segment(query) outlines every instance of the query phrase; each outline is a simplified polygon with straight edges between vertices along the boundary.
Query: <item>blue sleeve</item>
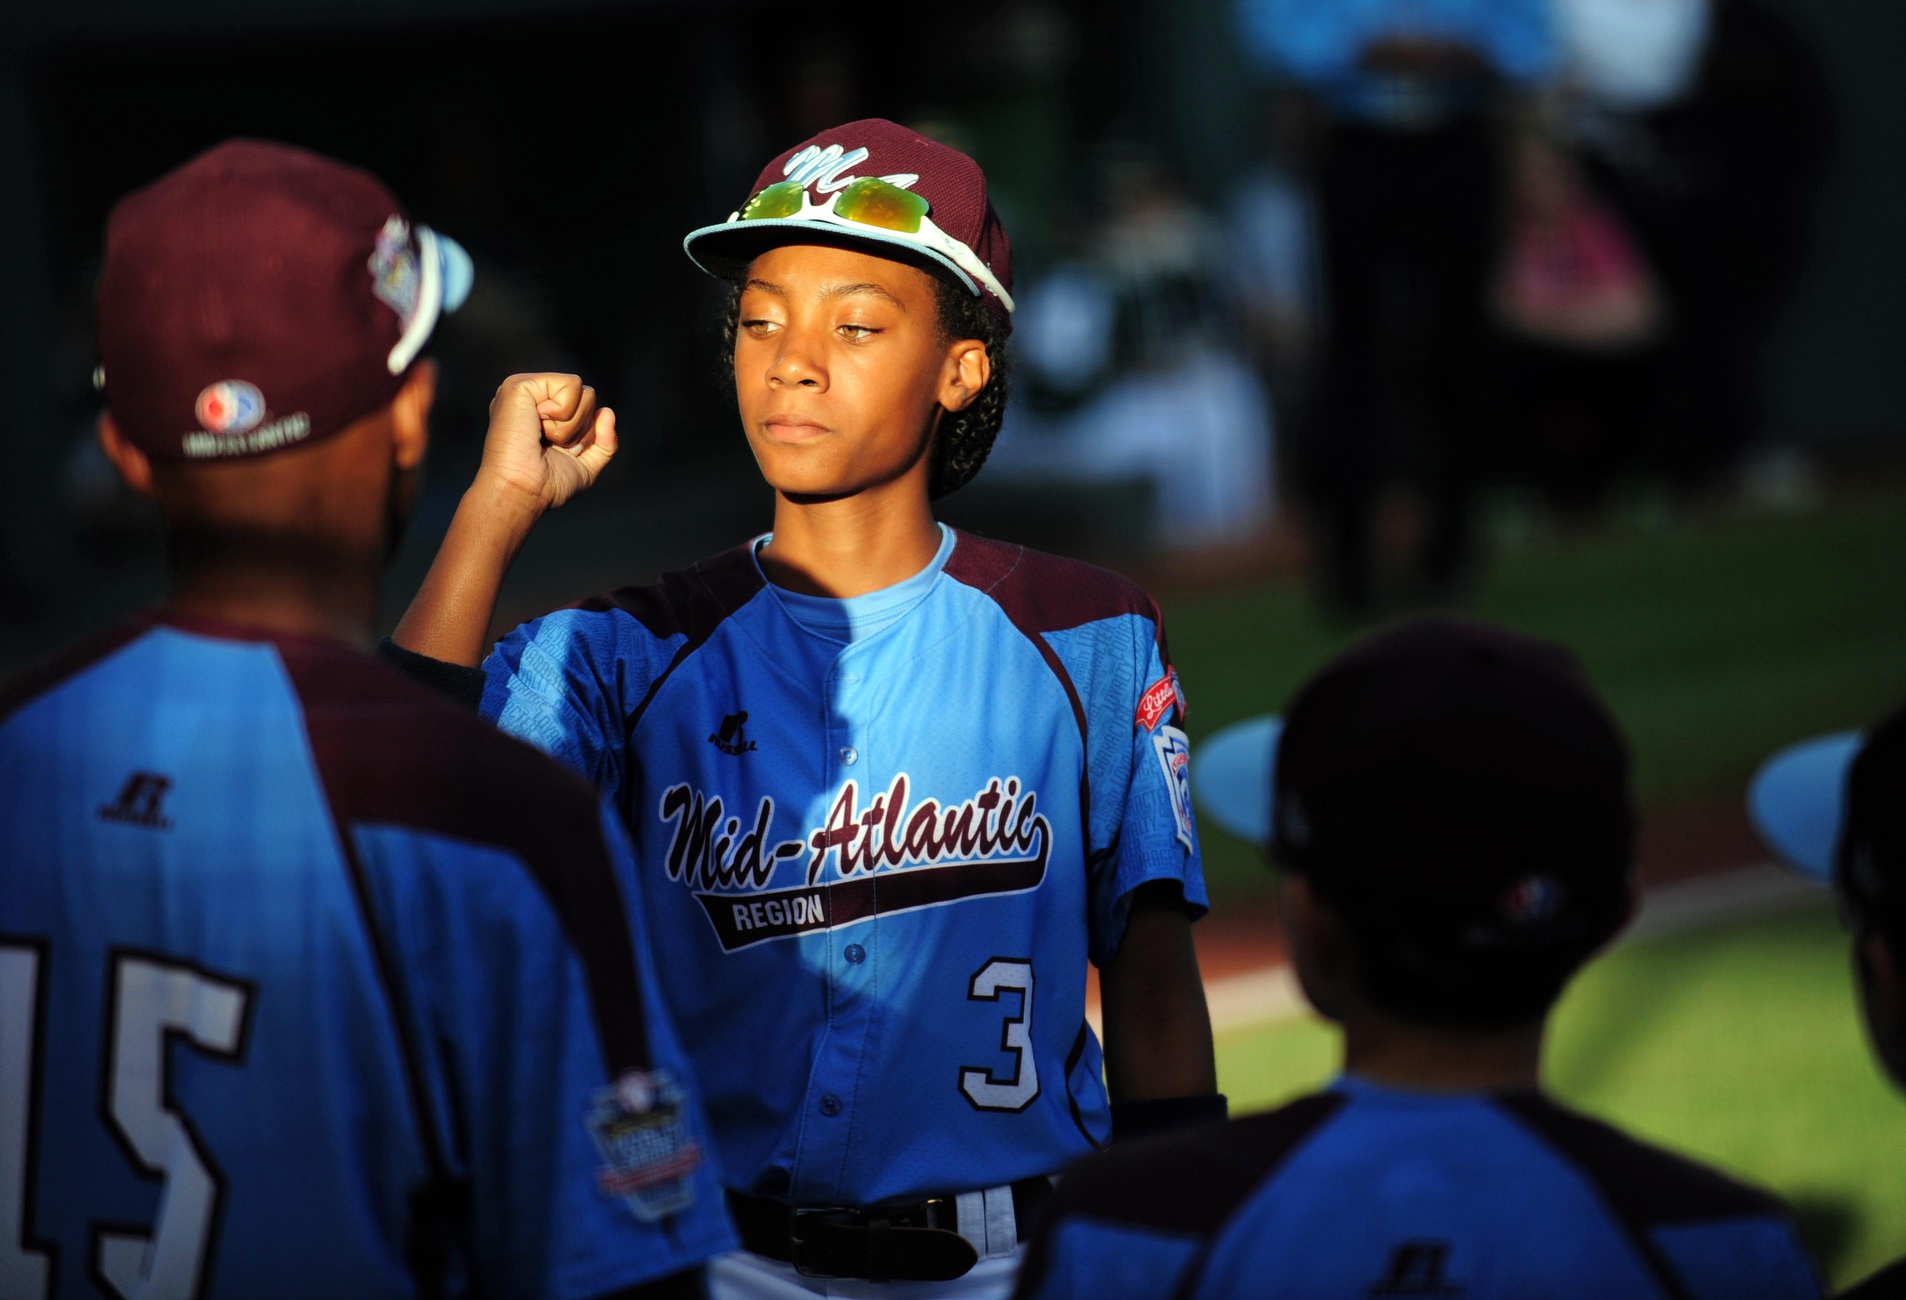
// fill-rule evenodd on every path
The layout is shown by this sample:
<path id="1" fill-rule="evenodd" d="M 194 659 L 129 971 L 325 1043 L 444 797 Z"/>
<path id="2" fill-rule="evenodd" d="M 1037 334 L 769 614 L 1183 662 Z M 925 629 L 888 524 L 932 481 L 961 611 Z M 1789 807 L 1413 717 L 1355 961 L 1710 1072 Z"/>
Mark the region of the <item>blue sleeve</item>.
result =
<path id="1" fill-rule="evenodd" d="M 1486 47 L 1499 73 L 1509 81 L 1527 84 L 1544 82 L 1559 72 L 1560 56 L 1548 0 L 1495 0 L 1484 9 L 1487 24 Z"/>
<path id="2" fill-rule="evenodd" d="M 520 626 L 500 641 L 484 664 L 487 680 L 480 711 L 505 731 L 550 754 L 620 803 L 627 772 L 626 719 L 633 714 L 686 639 L 685 635 L 657 638 L 635 618 L 616 610 L 565 609 Z"/>
<path id="3" fill-rule="evenodd" d="M 1174 1294 L 1203 1244 L 1198 1237 L 1080 1216 L 1049 1223 L 1043 1231 L 1037 1260 L 1029 1261 L 1015 1300 L 1096 1300 L 1119 1296 L 1167 1297 Z"/>
<path id="4" fill-rule="evenodd" d="M 1160 648 L 1162 638 L 1155 606 L 1150 617 L 1127 613 L 1047 636 L 1071 675 L 1087 715 L 1090 955 L 1101 966 L 1116 954 L 1123 935 L 1132 890 L 1151 881 L 1176 881 L 1186 902 L 1200 915 L 1208 906 L 1189 791 L 1189 747 L 1182 726 L 1182 694 Z"/>
<path id="5" fill-rule="evenodd" d="M 692 1267 L 733 1245 L 693 1078 L 658 997 L 637 913 L 630 909 L 640 989 L 630 990 L 647 1043 L 648 1069 L 612 1077 L 601 1035 L 606 1016 L 630 1017 L 632 1007 L 599 1008 L 578 950 L 536 879 L 510 852 L 397 827 L 358 826 L 353 837 L 372 889 L 381 939 L 390 954 L 400 1008 L 448 1174 L 468 1186 L 468 1233 L 478 1285 L 485 1293 L 585 1297 L 633 1287 Z M 626 907 L 638 906 L 628 852 L 612 813 L 601 817 Z"/>
<path id="6" fill-rule="evenodd" d="M 1814 1300 L 1823 1293 L 1811 1261 L 1791 1224 L 1775 1217 L 1750 1217 L 1656 1228 L 1649 1234 L 1697 1300 Z"/>
<path id="7" fill-rule="evenodd" d="M 1363 7 L 1354 0 L 1238 0 L 1237 17 L 1248 53 L 1256 60 L 1315 87 L 1334 82 L 1353 72 L 1363 41 Z"/>

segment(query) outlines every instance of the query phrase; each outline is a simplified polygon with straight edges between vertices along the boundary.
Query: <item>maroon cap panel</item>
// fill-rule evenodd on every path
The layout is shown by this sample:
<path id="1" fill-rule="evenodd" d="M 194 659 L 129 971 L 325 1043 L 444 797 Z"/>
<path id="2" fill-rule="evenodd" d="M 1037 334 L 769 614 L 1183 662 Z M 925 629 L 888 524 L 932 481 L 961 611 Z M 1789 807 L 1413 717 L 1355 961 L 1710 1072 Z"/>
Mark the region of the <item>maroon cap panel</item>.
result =
<path id="1" fill-rule="evenodd" d="M 404 380 L 387 366 L 418 288 L 412 232 L 400 203 L 378 180 L 364 172 L 290 146 L 242 139 L 217 146 L 120 202 L 109 218 L 98 300 L 98 338 L 109 408 L 123 433 L 155 460 L 210 459 L 260 454 L 328 436 L 393 398 Z"/>
<path id="2" fill-rule="evenodd" d="M 960 151 L 885 119 L 863 119 L 826 130 L 776 156 L 760 173 L 749 196 L 784 180 L 801 178 L 819 201 L 854 178 L 873 176 L 888 179 L 926 198 L 932 223 L 973 251 L 1010 295 L 1012 290 L 1011 243 L 991 204 L 984 173 L 976 161 Z M 1006 309 L 989 293 L 981 293 L 986 304 L 1003 317 Z"/>

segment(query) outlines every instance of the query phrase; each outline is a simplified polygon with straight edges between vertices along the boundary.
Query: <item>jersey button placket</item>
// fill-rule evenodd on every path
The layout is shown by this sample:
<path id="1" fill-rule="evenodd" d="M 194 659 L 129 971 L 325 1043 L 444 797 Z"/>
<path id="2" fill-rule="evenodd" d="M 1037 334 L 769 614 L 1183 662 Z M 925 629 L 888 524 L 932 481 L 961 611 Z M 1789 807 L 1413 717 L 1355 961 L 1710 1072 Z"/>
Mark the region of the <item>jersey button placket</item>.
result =
<path id="1" fill-rule="evenodd" d="M 802 1142 L 801 1167 L 820 1173 L 825 1182 L 811 1184 L 804 1194 L 825 1199 L 840 1195 L 835 1183 L 850 1135 L 854 1089 L 866 1043 L 874 962 L 868 928 L 863 925 L 829 931 L 827 937 L 832 956 L 824 970 L 829 989 L 827 1013 L 828 1032 L 810 1078 L 808 1104 L 820 1128 L 809 1128 Z M 850 780 L 857 784 L 856 816 L 865 811 L 869 795 L 868 763 L 854 732 L 865 684 L 859 670 L 837 660 L 826 683 L 827 727 L 822 756 L 828 779 L 826 802 L 831 809 Z M 826 883 L 832 883 L 844 854 L 830 854 Z"/>

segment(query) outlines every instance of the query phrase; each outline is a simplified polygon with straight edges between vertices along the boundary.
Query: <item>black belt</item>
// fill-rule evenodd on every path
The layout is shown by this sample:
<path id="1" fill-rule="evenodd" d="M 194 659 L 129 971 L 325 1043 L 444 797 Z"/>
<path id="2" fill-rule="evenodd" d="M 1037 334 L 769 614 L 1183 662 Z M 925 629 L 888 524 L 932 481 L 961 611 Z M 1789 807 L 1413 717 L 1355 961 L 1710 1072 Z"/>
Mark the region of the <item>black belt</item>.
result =
<path id="1" fill-rule="evenodd" d="M 744 1248 L 754 1253 L 791 1264 L 803 1275 L 884 1281 L 895 1280 L 946 1281 L 965 1275 L 978 1261 L 981 1253 L 959 1230 L 956 1197 L 944 1196 L 906 1204 L 865 1209 L 846 1207 L 797 1207 L 776 1199 L 751 1196 L 729 1190 L 726 1202 Z M 1010 1184 L 1018 1239 L 1025 1240 L 1053 1187 L 1049 1179 L 1037 1176 Z"/>

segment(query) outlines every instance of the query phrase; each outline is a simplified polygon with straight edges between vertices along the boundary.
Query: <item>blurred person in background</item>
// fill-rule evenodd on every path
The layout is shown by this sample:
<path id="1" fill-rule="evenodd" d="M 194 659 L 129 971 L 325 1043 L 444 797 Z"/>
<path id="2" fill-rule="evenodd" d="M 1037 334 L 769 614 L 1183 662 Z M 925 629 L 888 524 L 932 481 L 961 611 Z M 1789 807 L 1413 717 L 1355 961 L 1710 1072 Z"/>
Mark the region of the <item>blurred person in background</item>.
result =
<path id="1" fill-rule="evenodd" d="M 1556 1104 L 1543 1089 L 1540 1062 L 1549 1013 L 1579 968 L 1621 929 L 1634 909 L 1635 816 L 1628 745 L 1572 654 L 1560 645 L 1475 623 L 1425 618 L 1370 636 L 1329 663 L 1299 690 L 1284 720 L 1256 718 L 1206 740 L 1194 765 L 1201 812 L 1241 837 L 1268 846 L 1282 873 L 1280 905 L 1297 978 L 1312 1006 L 1343 1029 L 1343 1073 L 1333 1085 L 1275 1111 L 1116 1149 L 1066 1171 L 1027 1262 L 1019 1293 L 1023 1298 L 1420 1296 L 1741 1299 L 1818 1296 L 1819 1286 L 1788 1210 L 1772 1197 Z"/>
<path id="2" fill-rule="evenodd" d="M 1302 97 L 1284 87 L 1260 87 L 1252 122 L 1258 139 L 1252 160 L 1229 187 L 1222 210 L 1228 251 L 1226 287 L 1233 311 L 1243 326 L 1248 350 L 1274 400 L 1286 446 L 1307 404 L 1313 363 L 1324 319 L 1315 194 L 1309 178 L 1295 164 L 1312 151 L 1306 134 L 1314 122 Z"/>
<path id="3" fill-rule="evenodd" d="M 1243 33 L 1257 59 L 1308 90 L 1324 120 L 1314 158 L 1328 319 L 1315 421 L 1306 434 L 1301 473 L 1320 554 L 1320 585 L 1328 606 L 1353 617 L 1369 612 L 1377 599 L 1373 546 L 1376 496 L 1390 474 L 1393 403 L 1401 403 L 1420 438 L 1429 521 L 1417 563 L 1424 594 L 1439 600 L 1459 593 L 1474 562 L 1470 507 L 1475 480 L 1487 336 L 1485 292 L 1497 243 L 1501 174 L 1497 126 L 1525 90 L 1543 85 L 1555 70 L 1556 57 L 1546 0 L 1239 0 Z"/>
<path id="4" fill-rule="evenodd" d="M 0 1200 L 11 1212 L 0 1248 L 0 1295 L 185 1297 L 502 1295 L 695 1297 L 703 1294 L 701 1262 L 732 1244 L 691 1076 L 658 997 L 627 841 L 588 785 L 372 658 L 379 576 L 414 504 L 437 379 L 421 349 L 471 283 L 469 260 L 366 173 L 282 144 L 233 140 L 194 159 L 114 207 L 98 289 L 98 343 L 108 403 L 97 438 L 128 486 L 155 499 L 164 518 L 168 583 L 162 603 L 0 689 Z"/>
<path id="5" fill-rule="evenodd" d="M 1789 748 L 1766 763 L 1749 787 L 1749 814 L 1766 845 L 1783 861 L 1835 891 L 1852 941 L 1853 967 L 1870 1042 L 1883 1069 L 1899 1087 L 1906 1090 L 1906 709 L 1901 707 L 1867 733 L 1837 733 Z M 1906 1258 L 1844 1292 L 1844 1300 L 1895 1300 L 1906 1295 Z"/>
<path id="6" fill-rule="evenodd" d="M 1647 426 L 1652 460 L 1684 499 L 1728 483 L 1755 439 L 1766 433 L 1761 376 L 1767 346 L 1812 242 L 1813 211 L 1835 138 L 1832 99 L 1822 66 L 1800 29 L 1761 0 L 1557 0 L 1557 25 L 1568 70 L 1560 136 L 1582 164 L 1584 179 L 1618 214 L 1666 300 L 1662 337 L 1654 344 L 1638 417 Z"/>
<path id="7" fill-rule="evenodd" d="M 1014 345 L 1028 399 L 1012 407 L 989 465 L 1001 481 L 1086 485 L 1142 480 L 1150 489 L 1149 531 L 1159 544 L 1176 551 L 1249 542 L 1264 533 L 1274 513 L 1273 422 L 1270 404 L 1240 342 L 1230 285 L 1241 268 L 1219 225 L 1190 198 L 1159 162 L 1133 146 L 1109 146 L 1101 153 L 1102 220 L 1080 235 L 1081 255 L 1030 281 L 1022 292 Z"/>
<path id="8" fill-rule="evenodd" d="M 1500 341 L 1490 367 L 1492 399 L 1488 461 L 1493 471 L 1533 481 L 1553 512 L 1564 518 L 1589 519 L 1602 504 L 1615 477 L 1645 451 L 1668 309 L 1656 278 L 1619 213 L 1596 192 L 1569 151 L 1544 130 L 1532 126 L 1513 143 L 1505 243 L 1490 288 L 1490 302 Z"/>

